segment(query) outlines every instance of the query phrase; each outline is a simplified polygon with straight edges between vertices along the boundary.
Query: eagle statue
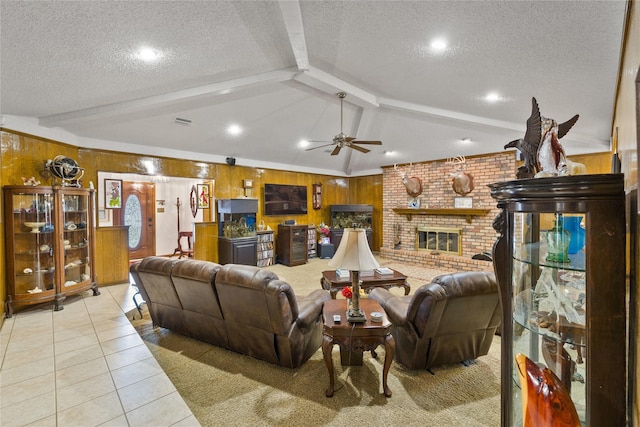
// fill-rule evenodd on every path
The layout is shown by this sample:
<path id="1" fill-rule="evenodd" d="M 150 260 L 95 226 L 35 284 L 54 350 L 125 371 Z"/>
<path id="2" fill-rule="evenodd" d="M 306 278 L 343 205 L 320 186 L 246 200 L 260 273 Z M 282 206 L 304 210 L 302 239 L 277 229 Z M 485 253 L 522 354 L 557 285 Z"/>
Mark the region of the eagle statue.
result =
<path id="1" fill-rule="evenodd" d="M 524 157 L 524 164 L 518 168 L 517 178 L 526 178 L 548 176 L 564 175 L 568 173 L 567 162 L 564 150 L 559 141 L 571 128 L 578 121 L 579 115 L 577 114 L 567 121 L 559 124 L 553 119 L 546 118 L 541 115 L 537 101 L 533 96 L 532 101 L 532 112 L 527 122 L 527 128 L 524 138 L 513 140 L 505 145 L 503 149 L 514 148 L 520 150 Z"/>

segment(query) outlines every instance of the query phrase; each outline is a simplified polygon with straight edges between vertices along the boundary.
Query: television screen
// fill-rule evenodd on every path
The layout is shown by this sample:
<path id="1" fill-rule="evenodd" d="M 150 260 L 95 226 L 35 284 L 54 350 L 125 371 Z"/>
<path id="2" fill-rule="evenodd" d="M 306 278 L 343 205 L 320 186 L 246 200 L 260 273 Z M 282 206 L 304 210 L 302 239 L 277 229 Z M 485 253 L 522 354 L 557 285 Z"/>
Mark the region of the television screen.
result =
<path id="1" fill-rule="evenodd" d="M 307 187 L 294 185 L 265 184 L 264 189 L 264 215 L 270 215 L 307 214 Z"/>

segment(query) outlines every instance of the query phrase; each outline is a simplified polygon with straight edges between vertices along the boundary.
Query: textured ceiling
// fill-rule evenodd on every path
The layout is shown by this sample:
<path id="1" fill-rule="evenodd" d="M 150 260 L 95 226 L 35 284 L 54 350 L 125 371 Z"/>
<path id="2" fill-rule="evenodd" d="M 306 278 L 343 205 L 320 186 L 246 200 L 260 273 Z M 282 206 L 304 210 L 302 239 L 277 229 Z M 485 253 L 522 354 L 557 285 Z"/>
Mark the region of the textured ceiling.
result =
<path id="1" fill-rule="evenodd" d="M 626 1 L 310 1 L 0 1 L 0 112 L 4 126 L 47 136 L 65 135 L 68 142 L 90 147 L 110 147 L 118 150 L 217 161 L 233 155 L 241 165 L 343 174 L 379 173 L 379 166 L 501 151 L 506 142 L 523 136 L 533 96 L 537 97 L 542 114 L 562 122 L 579 112 L 580 120 L 562 141 L 568 154 L 608 151 Z M 345 90 L 344 133 L 362 140 L 383 140 L 366 155 L 344 147 L 338 156 L 329 156 L 330 147 L 307 151 L 296 146 L 301 139 L 329 141 L 340 131 L 340 103 L 335 94 Z M 132 55 L 144 44 L 164 52 L 156 65 L 143 64 Z M 428 45 L 434 37 L 445 37 L 451 47 L 443 54 L 434 54 Z M 505 99 L 491 105 L 482 99 L 491 90 L 500 93 Z M 231 122 L 243 127 L 244 133 L 233 138 L 224 131 Z M 176 116 L 192 120 L 190 127 L 173 123 Z M 474 141 L 466 144 L 459 141 L 466 136 Z"/>

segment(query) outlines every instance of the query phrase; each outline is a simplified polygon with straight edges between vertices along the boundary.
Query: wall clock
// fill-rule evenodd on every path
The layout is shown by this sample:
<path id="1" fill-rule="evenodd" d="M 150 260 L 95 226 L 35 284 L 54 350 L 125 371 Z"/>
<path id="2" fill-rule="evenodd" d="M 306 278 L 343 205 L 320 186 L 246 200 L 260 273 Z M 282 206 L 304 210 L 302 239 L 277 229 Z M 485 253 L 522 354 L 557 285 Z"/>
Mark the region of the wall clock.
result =
<path id="1" fill-rule="evenodd" d="M 313 208 L 316 209 L 321 209 L 322 207 L 322 186 L 321 182 L 316 184 L 312 184 L 312 196 Z"/>

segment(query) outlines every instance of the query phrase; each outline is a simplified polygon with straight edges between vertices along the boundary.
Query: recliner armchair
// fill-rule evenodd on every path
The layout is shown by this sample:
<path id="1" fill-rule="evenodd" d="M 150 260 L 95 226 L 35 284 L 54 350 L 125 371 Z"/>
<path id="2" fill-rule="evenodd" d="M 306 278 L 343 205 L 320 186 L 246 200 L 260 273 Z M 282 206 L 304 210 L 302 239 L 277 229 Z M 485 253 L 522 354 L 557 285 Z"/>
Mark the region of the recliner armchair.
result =
<path id="1" fill-rule="evenodd" d="M 461 272 L 437 276 L 430 284 L 426 284 L 417 289 L 413 295 L 405 296 L 398 296 L 382 288 L 377 288 L 372 291 L 369 297 L 379 302 L 392 323 L 392 334 L 396 342 L 395 360 L 410 369 L 428 369 L 438 366 L 471 360 L 487 354 L 501 318 L 501 307 L 496 279 L 493 273 L 478 271 L 476 272 Z"/>

